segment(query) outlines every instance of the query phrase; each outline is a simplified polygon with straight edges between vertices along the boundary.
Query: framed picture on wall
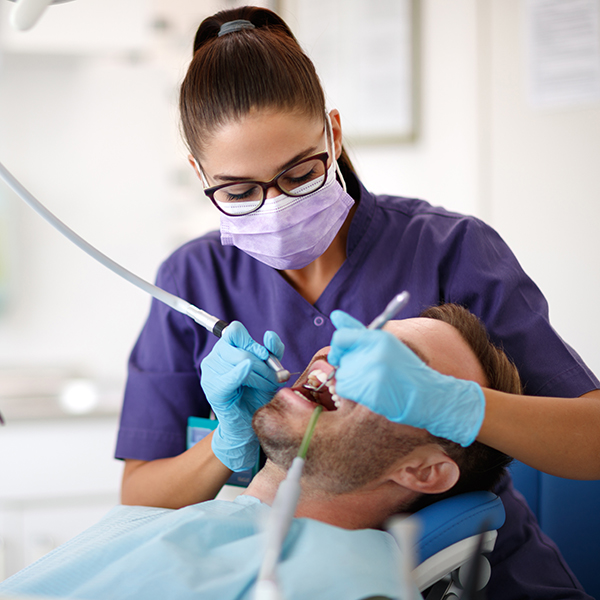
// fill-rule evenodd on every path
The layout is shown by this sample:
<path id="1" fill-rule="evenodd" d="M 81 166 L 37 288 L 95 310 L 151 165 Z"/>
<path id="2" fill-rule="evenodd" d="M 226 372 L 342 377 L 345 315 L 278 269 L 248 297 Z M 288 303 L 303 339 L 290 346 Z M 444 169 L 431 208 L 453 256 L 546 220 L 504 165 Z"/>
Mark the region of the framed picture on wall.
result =
<path id="1" fill-rule="evenodd" d="M 418 18 L 417 0 L 279 0 L 276 8 L 289 25 L 305 50 L 314 62 L 325 89 L 329 106 L 340 111 L 345 135 L 353 142 L 366 143 L 406 142 L 414 140 L 417 134 Z"/>

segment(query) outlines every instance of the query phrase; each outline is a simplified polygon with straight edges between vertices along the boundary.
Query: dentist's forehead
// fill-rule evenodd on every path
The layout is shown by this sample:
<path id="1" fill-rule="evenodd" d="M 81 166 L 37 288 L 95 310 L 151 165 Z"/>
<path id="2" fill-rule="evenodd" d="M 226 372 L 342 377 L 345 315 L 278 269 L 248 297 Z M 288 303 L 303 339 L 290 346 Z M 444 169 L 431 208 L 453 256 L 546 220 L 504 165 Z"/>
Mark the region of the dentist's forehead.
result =
<path id="1" fill-rule="evenodd" d="M 204 143 L 205 149 L 200 158 L 203 169 L 221 182 L 222 177 L 241 179 L 247 178 L 268 180 L 285 167 L 288 163 L 323 150 L 325 142 L 323 119 L 299 114 L 290 111 L 260 110 L 250 113 L 239 119 L 226 122 Z"/>

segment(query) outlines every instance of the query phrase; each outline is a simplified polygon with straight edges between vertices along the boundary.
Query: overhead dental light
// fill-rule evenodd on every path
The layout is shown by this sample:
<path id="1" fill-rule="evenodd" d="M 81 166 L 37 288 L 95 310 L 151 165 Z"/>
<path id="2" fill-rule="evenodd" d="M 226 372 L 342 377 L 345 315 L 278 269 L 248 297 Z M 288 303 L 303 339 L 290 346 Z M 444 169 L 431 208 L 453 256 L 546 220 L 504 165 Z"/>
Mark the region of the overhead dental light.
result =
<path id="1" fill-rule="evenodd" d="M 9 0 L 16 3 L 12 11 L 10 18 L 11 25 L 15 29 L 23 31 L 30 29 L 35 25 L 47 7 L 51 4 L 62 4 L 73 0 Z"/>

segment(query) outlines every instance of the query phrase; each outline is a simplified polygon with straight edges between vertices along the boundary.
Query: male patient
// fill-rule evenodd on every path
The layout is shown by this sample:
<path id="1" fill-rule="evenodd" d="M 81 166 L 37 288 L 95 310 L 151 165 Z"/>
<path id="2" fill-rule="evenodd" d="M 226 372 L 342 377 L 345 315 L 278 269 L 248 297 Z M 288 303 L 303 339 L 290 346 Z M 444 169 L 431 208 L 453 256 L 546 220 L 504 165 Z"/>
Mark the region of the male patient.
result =
<path id="1" fill-rule="evenodd" d="M 119 506 L 93 527 L 0 585 L 0 592 L 80 598 L 212 598 L 249 598 L 260 566 L 262 542 L 261 523 L 298 448 L 316 401 L 324 406 L 309 448 L 296 517 L 286 541 L 278 572 L 285 598 L 362 598 L 378 595 L 397 597 L 398 589 L 396 548 L 390 535 L 379 529 L 393 513 L 413 511 L 440 498 L 466 491 L 491 488 L 503 473 L 509 457 L 476 442 L 467 448 L 430 435 L 427 431 L 393 423 L 352 401 L 339 398 L 337 411 L 328 388 L 314 397 L 302 387 L 312 371 L 330 372 L 325 349 L 319 352 L 293 387 L 280 390 L 272 401 L 255 413 L 253 425 L 269 460 L 242 496 L 233 501 L 210 501 L 175 510 Z M 392 322 L 386 327 L 432 367 L 442 373 L 514 394 L 521 391 L 517 371 L 504 354 L 492 345 L 477 318 L 458 306 L 447 305 L 427 310 L 421 318 Z"/>

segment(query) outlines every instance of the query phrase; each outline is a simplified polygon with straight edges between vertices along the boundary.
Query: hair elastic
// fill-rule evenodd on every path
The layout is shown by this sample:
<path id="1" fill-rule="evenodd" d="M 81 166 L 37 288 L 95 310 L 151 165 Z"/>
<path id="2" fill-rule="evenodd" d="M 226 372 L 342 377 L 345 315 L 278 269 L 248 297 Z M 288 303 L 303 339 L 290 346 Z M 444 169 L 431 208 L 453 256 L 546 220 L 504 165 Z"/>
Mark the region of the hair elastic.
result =
<path id="1" fill-rule="evenodd" d="M 218 33 L 218 38 L 229 33 L 239 31 L 243 29 L 254 29 L 255 25 L 249 21 L 242 19 L 227 22 L 222 25 Z"/>
<path id="2" fill-rule="evenodd" d="M 332 125 L 330 115 L 326 108 L 325 113 L 326 127 L 328 131 L 326 138 L 329 138 L 331 144 L 332 154 L 332 159 L 335 165 L 335 169 L 340 181 L 342 187 L 345 193 L 347 189 L 346 183 L 336 158 L 335 151 Z"/>

